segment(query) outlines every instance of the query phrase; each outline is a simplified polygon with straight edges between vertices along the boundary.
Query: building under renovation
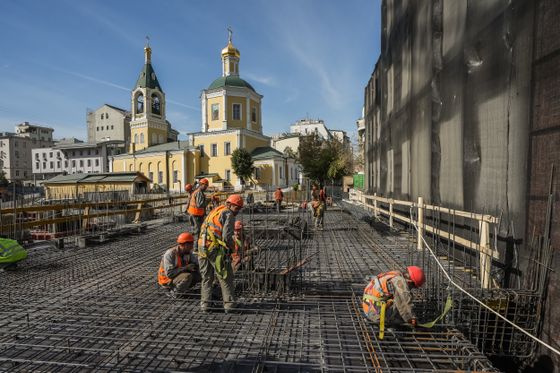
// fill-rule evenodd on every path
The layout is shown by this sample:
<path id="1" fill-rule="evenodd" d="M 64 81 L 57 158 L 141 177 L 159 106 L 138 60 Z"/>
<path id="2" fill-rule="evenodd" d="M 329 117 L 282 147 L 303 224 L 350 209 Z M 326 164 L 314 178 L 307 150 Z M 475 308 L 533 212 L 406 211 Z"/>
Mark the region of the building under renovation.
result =
<path id="1" fill-rule="evenodd" d="M 492 214 L 501 218 L 492 235 L 503 254 L 493 259 L 494 279 L 500 287 L 511 288 L 527 288 L 528 269 L 539 245 L 558 247 L 560 240 L 560 204 L 558 198 L 560 155 L 560 71 L 560 2 L 552 0 L 523 0 L 445 1 L 441 0 L 401 1 L 382 1 L 382 27 L 381 54 L 365 90 L 366 143 L 365 148 L 365 187 L 368 193 L 400 200 L 415 201 L 420 197 L 426 202 L 453 209 Z M 545 293 L 545 306 L 541 309 L 544 320 L 541 337 L 556 346 L 560 343 L 560 317 L 550 309 L 560 293 L 558 272 L 553 272 Z M 560 257 L 556 255 L 551 268 L 558 268 Z M 476 226 L 463 228 L 478 231 Z"/>

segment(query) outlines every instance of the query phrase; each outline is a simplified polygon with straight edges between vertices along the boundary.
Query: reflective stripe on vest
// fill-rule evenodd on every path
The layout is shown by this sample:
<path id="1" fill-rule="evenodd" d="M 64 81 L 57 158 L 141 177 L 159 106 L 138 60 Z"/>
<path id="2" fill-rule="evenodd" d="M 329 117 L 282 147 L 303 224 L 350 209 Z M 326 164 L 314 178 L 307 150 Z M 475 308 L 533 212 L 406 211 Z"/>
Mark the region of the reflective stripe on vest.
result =
<path id="1" fill-rule="evenodd" d="M 199 246 L 204 246 L 208 248 L 213 244 L 216 244 L 216 241 L 222 241 L 222 234 L 223 226 L 220 221 L 221 216 L 227 207 L 224 205 L 220 205 L 211 211 L 205 220 L 201 228 L 201 233 L 199 239 Z"/>
<path id="2" fill-rule="evenodd" d="M 191 195 L 188 209 L 188 213 L 194 216 L 204 216 L 205 212 L 205 208 L 197 206 L 197 201 L 196 203 L 198 193 L 202 192 L 201 189 L 197 188 Z"/>
<path id="3" fill-rule="evenodd" d="M 398 271 L 392 271 L 380 274 L 370 281 L 364 290 L 362 306 L 364 311 L 367 315 L 376 314 L 380 313 L 381 305 L 386 302 L 388 307 L 392 306 L 393 295 L 388 288 L 388 282 L 393 278 L 397 276 L 402 276 L 402 273 Z"/>
<path id="4" fill-rule="evenodd" d="M 164 259 L 162 258 L 160 265 L 160 267 L 158 273 L 158 283 L 163 286 L 164 285 L 168 285 L 172 280 L 171 278 L 167 277 L 164 267 Z M 183 262 L 181 256 L 177 251 L 176 256 L 176 268 L 179 268 L 183 266 Z"/>

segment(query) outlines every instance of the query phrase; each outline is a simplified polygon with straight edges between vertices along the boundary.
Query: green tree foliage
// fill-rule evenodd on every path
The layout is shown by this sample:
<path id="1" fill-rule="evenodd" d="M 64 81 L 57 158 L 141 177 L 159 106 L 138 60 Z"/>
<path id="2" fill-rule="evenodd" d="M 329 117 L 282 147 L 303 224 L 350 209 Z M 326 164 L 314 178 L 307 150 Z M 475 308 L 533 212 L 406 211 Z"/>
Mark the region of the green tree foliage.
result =
<path id="1" fill-rule="evenodd" d="M 239 148 L 232 151 L 231 163 L 233 171 L 242 181 L 243 184 L 247 180 L 251 179 L 253 171 L 253 162 L 252 158 L 250 154 L 247 150 Z"/>
<path id="2" fill-rule="evenodd" d="M 325 181 L 330 179 L 337 180 L 351 172 L 352 162 L 350 149 L 345 149 L 342 143 L 335 138 L 328 140 L 323 140 L 316 134 L 312 134 L 301 138 L 298 153 L 298 161 L 301 165 L 303 169 L 303 173 L 312 180 L 324 184 Z"/>

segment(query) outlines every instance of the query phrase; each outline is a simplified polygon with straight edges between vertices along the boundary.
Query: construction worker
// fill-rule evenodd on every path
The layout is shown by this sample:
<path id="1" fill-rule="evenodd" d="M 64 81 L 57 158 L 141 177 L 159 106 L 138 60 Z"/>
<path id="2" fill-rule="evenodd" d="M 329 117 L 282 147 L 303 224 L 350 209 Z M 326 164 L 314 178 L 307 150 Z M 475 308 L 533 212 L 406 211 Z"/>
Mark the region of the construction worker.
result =
<path id="1" fill-rule="evenodd" d="M 243 262 L 247 262 L 249 258 L 250 242 L 244 231 L 244 227 L 241 221 L 236 221 L 234 227 L 234 249 L 232 255 L 232 268 L 234 272 L 237 272 Z"/>
<path id="2" fill-rule="evenodd" d="M 191 215 L 188 212 L 188 208 L 190 204 L 190 200 L 192 195 L 193 187 L 191 183 L 185 185 L 185 191 L 187 195 L 185 213 L 188 217 L 188 221 L 190 225 L 194 225 Z"/>
<path id="3" fill-rule="evenodd" d="M 280 187 L 278 187 L 274 193 L 275 206 L 276 206 L 277 213 L 280 213 L 280 210 L 284 195 Z"/>
<path id="4" fill-rule="evenodd" d="M 314 227 L 323 230 L 324 228 L 324 217 L 325 205 L 319 198 L 318 194 L 317 194 L 313 196 L 313 198 L 311 204 L 312 210 L 313 208 Z"/>
<path id="5" fill-rule="evenodd" d="M 27 258 L 27 251 L 15 240 L 10 239 L 6 238 L 0 238 L 0 269 L 9 270 L 16 269 L 18 262 L 26 258 Z"/>
<path id="6" fill-rule="evenodd" d="M 194 225 L 194 236 L 197 240 L 199 238 L 201 226 L 204 220 L 206 210 L 207 200 L 204 192 L 208 189 L 209 182 L 206 178 L 202 178 L 199 183 L 199 187 L 195 189 L 190 198 L 188 212 L 192 218 Z"/>
<path id="7" fill-rule="evenodd" d="M 417 323 L 417 319 L 413 310 L 412 295 L 409 289 L 421 287 L 425 281 L 424 271 L 420 267 L 414 266 L 409 266 L 406 274 L 399 271 L 393 271 L 382 273 L 371 279 L 364 291 L 362 307 L 365 314 L 368 319 L 383 326 L 385 322 L 400 322 L 399 318 L 415 327 Z"/>
<path id="8" fill-rule="evenodd" d="M 231 261 L 231 254 L 234 248 L 234 231 L 235 217 L 243 207 L 243 198 L 238 194 L 232 194 L 227 199 L 225 204 L 219 206 L 211 211 L 206 218 L 202 226 L 198 244 L 199 250 L 199 261 L 202 278 L 201 295 L 201 309 L 206 312 L 209 311 L 210 304 L 212 296 L 212 286 L 214 282 L 214 278 L 217 277 L 221 288 L 224 308 L 225 312 L 231 312 L 234 307 L 234 276 Z"/>
<path id="9" fill-rule="evenodd" d="M 187 291 L 200 281 L 200 275 L 198 269 L 198 258 L 193 252 L 193 246 L 194 238 L 192 234 L 188 232 L 183 232 L 177 238 L 178 245 L 167 250 L 164 254 L 161 261 L 158 273 L 158 284 L 168 290 L 170 295 L 174 297 L 186 294 Z"/>
<path id="10" fill-rule="evenodd" d="M 315 184 L 312 185 L 311 196 L 312 201 L 315 198 L 320 199 L 320 194 L 318 190 L 318 186 Z"/>

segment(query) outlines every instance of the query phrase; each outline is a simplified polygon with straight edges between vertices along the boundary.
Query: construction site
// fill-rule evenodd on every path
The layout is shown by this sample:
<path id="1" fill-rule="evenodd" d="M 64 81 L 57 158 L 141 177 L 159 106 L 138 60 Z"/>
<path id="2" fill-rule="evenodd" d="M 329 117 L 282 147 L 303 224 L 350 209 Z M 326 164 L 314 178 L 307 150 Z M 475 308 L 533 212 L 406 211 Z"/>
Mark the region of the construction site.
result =
<path id="1" fill-rule="evenodd" d="M 71 203 L 2 208 L 2 235 L 33 243 L 26 244 L 29 255 L 15 270 L 0 272 L 0 371 L 11 372 L 157 371 L 278 372 L 340 371 L 355 372 L 419 372 L 500 371 L 493 362 L 505 359 L 521 366 L 530 362 L 538 343 L 503 318 L 535 335 L 542 325 L 539 314 L 551 256 L 550 246 L 542 245 L 530 266 L 532 286 L 525 290 L 496 288 L 491 282 L 495 217 L 444 209 L 420 203 L 408 203 L 403 210 L 394 201 L 376 197 L 343 196 L 333 189 L 333 204 L 326 210 L 324 231 L 313 228 L 310 211 L 302 208 L 304 193 L 289 195 L 279 214 L 270 203 L 271 193 L 262 193 L 238 215 L 252 240 L 250 261 L 235 274 L 236 313 L 224 313 L 219 300 L 208 314 L 200 311 L 200 285 L 196 285 L 184 299 L 171 299 L 157 284 L 156 275 L 163 252 L 174 245 L 178 234 L 191 228 L 184 220 L 184 195 L 105 202 L 101 196 Z M 384 331 L 364 317 L 361 305 L 363 290 L 372 275 L 391 270 L 403 270 L 412 263 L 424 267 L 427 285 L 414 291 L 414 306 L 421 323 L 439 319 L 432 327 L 412 327 L 403 324 L 387 325 Z M 461 238 L 454 234 L 470 220 L 481 222 L 482 232 L 475 228 Z"/>

